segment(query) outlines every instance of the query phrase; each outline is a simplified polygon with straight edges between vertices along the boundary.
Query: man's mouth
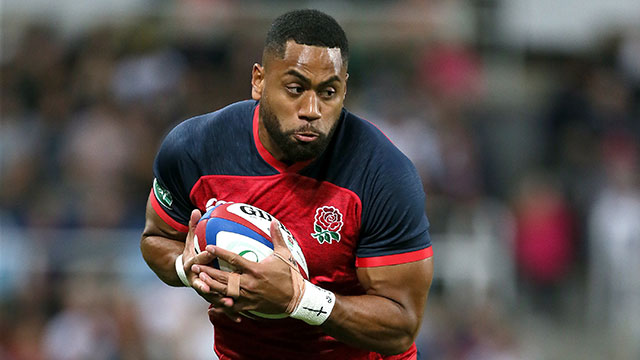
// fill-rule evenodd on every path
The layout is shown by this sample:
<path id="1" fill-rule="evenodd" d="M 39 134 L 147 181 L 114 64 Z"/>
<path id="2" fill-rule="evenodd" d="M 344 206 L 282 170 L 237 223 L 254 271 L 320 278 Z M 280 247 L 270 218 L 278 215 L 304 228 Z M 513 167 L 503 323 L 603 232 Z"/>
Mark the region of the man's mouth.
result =
<path id="1" fill-rule="evenodd" d="M 311 132 L 296 132 L 295 134 L 294 132 L 294 137 L 299 141 L 307 143 L 316 140 L 319 136 L 318 134 Z"/>

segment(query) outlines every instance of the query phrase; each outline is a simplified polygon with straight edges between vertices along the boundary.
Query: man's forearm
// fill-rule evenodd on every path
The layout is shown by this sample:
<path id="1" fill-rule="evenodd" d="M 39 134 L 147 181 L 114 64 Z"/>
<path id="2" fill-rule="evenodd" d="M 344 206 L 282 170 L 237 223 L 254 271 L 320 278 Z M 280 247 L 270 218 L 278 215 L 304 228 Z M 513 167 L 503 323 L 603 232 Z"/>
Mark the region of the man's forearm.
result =
<path id="1" fill-rule="evenodd" d="M 412 344 L 419 331 L 423 313 L 422 309 L 415 312 L 407 310 L 400 304 L 390 299 L 374 295 L 363 295 L 361 296 L 336 296 L 336 304 L 331 315 L 322 326 L 323 331 L 341 341 L 357 347 L 368 349 L 384 354 L 397 354 L 406 351 Z"/>
<path id="2" fill-rule="evenodd" d="M 143 257 L 148 265 L 162 281 L 171 286 L 183 286 L 175 270 L 175 260 L 178 255 L 182 254 L 185 246 L 184 242 L 177 240 L 170 239 L 159 236 L 151 236 L 143 235 L 140 246 Z"/>
<path id="3" fill-rule="evenodd" d="M 366 295 L 356 296 L 337 296 L 335 305 L 330 316 L 322 326 L 324 331 L 339 340 L 357 347 L 368 349 L 384 354 L 397 354 L 406 351 L 412 344 L 419 331 L 433 275 L 433 263 L 432 258 L 399 265 L 367 268 L 358 268 L 358 277 L 363 287 L 368 290 Z"/>

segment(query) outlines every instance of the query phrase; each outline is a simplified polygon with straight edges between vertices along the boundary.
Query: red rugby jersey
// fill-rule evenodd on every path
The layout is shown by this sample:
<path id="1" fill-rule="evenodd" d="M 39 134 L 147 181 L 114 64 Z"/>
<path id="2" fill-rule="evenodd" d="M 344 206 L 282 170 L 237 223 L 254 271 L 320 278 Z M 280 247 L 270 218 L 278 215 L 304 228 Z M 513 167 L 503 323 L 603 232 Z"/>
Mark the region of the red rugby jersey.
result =
<path id="1" fill-rule="evenodd" d="M 154 164 L 155 181 L 150 196 L 154 209 L 162 219 L 177 230 L 186 232 L 191 209 L 197 208 L 204 210 L 219 200 L 248 203 L 267 211 L 280 220 L 293 234 L 304 252 L 312 283 L 342 295 L 357 295 L 365 293 L 356 276 L 356 268 L 399 264 L 424 259 L 432 255 L 427 219 L 424 211 L 425 197 L 421 182 L 413 165 L 376 127 L 343 109 L 334 137 L 325 152 L 314 160 L 289 166 L 275 159 L 260 142 L 258 136 L 258 101 L 241 101 L 220 110 L 184 121 L 170 132 L 162 143 Z M 415 345 L 404 354 L 385 358 L 378 354 L 349 346 L 323 333 L 321 329 L 291 318 L 279 320 L 245 319 L 238 325 L 224 316 L 211 318 L 215 331 L 215 352 L 223 359 L 415 359 Z"/>

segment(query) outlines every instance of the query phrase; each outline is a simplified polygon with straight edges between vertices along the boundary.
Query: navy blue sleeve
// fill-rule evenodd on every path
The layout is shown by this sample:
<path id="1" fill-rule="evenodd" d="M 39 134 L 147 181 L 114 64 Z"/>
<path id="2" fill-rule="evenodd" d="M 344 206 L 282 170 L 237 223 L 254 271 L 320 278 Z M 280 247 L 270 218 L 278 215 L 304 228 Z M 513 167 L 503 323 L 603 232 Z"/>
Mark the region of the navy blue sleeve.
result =
<path id="1" fill-rule="evenodd" d="M 196 173 L 197 167 L 192 155 L 194 144 L 193 136 L 197 132 L 196 125 L 198 118 L 193 118 L 180 124 L 170 131 L 162 143 L 154 161 L 153 169 L 154 175 L 153 194 L 157 202 L 154 207 L 156 211 L 166 222 L 179 230 L 185 230 L 180 224 L 187 227 L 191 211 L 195 208 L 189 197 L 191 188 L 198 177 Z M 178 224 L 172 223 L 173 219 Z"/>
<path id="2" fill-rule="evenodd" d="M 377 172 L 373 176 L 372 185 L 368 190 L 367 202 L 363 204 L 363 210 L 361 236 L 356 253 L 357 258 L 367 258 L 410 253 L 430 247 L 431 242 L 428 230 L 429 225 L 425 212 L 425 196 L 422 183 L 412 163 L 403 155 L 391 160 L 382 160 L 388 165 L 379 167 Z"/>
<path id="3" fill-rule="evenodd" d="M 186 232 L 191 212 L 196 207 L 190 197 L 193 187 L 203 174 L 242 174 L 252 171 L 250 162 L 237 160 L 252 157 L 252 147 L 243 146 L 252 140 L 252 115 L 257 102 L 251 100 L 238 102 L 216 111 L 186 120 L 171 130 L 162 143 L 156 157 L 153 168 L 155 178 L 152 202 L 156 211 L 166 222 L 177 230 Z M 234 156 L 218 156 L 219 149 L 223 149 Z"/>

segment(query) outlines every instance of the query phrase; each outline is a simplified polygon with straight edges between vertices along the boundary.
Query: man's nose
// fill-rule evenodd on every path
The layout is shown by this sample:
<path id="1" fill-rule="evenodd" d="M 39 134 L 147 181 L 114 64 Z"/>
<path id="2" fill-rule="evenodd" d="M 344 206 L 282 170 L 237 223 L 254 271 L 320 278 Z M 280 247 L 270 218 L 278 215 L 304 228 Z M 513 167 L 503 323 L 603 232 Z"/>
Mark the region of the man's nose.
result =
<path id="1" fill-rule="evenodd" d="M 321 114 L 320 103 L 318 96 L 314 91 L 307 91 L 303 96 L 301 100 L 300 106 L 298 114 L 299 118 L 304 119 L 308 121 L 312 121 L 321 118 Z"/>

